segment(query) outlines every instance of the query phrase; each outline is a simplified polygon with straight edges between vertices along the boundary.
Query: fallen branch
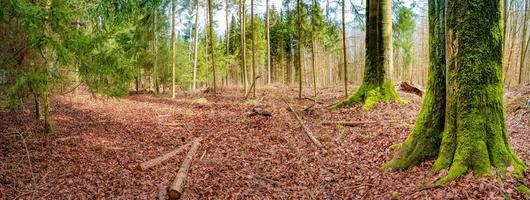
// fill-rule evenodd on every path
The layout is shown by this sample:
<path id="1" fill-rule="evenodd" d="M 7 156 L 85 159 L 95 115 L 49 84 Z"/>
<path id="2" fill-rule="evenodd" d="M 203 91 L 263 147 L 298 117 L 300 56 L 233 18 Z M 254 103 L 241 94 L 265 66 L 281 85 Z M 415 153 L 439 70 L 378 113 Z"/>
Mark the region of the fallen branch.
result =
<path id="1" fill-rule="evenodd" d="M 190 150 L 188 152 L 186 156 L 184 161 L 183 161 L 175 179 L 171 186 L 169 191 L 168 194 L 170 200 L 174 200 L 180 198 L 183 192 L 186 181 L 187 175 L 192 162 L 193 157 L 197 150 L 200 144 L 201 139 L 199 138 L 194 141 L 192 146 Z"/>
<path id="2" fill-rule="evenodd" d="M 165 161 L 181 152 L 182 151 L 190 145 L 192 143 L 189 143 L 185 144 L 172 151 L 165 154 L 156 158 L 144 162 L 140 164 L 140 168 L 143 170 L 145 170 L 157 165 L 158 165 L 164 161 Z"/>
<path id="3" fill-rule="evenodd" d="M 349 126 L 353 127 L 362 125 L 367 124 L 393 123 L 398 122 L 396 121 L 391 120 L 389 121 L 324 121 L 320 123 L 323 125 L 337 125 Z"/>
<path id="4" fill-rule="evenodd" d="M 286 100 L 282 98 L 282 99 L 289 108 L 292 111 L 299 122 L 304 130 L 305 130 L 305 132 L 308 137 L 316 147 L 321 147 L 322 145 L 316 138 L 309 129 L 310 128 L 306 127 L 302 120 L 297 113 Z"/>
<path id="5" fill-rule="evenodd" d="M 56 141 L 62 141 L 60 142 L 65 141 L 72 139 L 76 139 L 80 137 L 78 136 L 67 136 L 69 137 L 64 137 L 56 139 Z"/>

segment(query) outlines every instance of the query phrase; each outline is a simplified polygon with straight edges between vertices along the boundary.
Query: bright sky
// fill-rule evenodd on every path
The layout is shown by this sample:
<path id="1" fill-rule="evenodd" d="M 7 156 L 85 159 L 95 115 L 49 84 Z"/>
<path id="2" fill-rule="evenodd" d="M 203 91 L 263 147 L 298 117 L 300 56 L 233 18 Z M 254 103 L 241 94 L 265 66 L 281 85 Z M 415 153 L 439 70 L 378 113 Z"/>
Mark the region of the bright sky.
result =
<path id="1" fill-rule="evenodd" d="M 224 35 L 226 29 L 225 10 L 224 0 L 223 1 L 222 10 L 216 10 L 214 14 L 214 20 L 217 26 L 214 27 L 214 31 L 218 34 Z M 353 21 L 354 17 L 351 11 L 351 2 L 358 6 L 365 7 L 365 0 L 351 0 L 347 1 L 346 14 L 346 21 L 349 22 Z M 256 14 L 262 16 L 265 12 L 265 0 L 254 0 L 254 10 Z M 411 6 L 415 1 L 419 8 L 426 8 L 427 0 L 404 0 L 406 6 Z M 199 21 L 201 29 L 204 29 L 205 19 L 205 13 L 207 8 L 203 6 L 199 8 Z M 270 8 L 281 9 L 283 0 L 270 0 Z M 330 15 L 340 21 L 341 14 L 339 8 L 337 12 Z M 235 15 L 236 18 L 238 18 L 238 9 L 236 5 L 231 11 L 231 15 Z M 336 0 L 330 0 L 330 7 L 334 7 L 339 6 Z M 419 12 L 425 12 L 427 11 L 418 8 L 416 10 L 416 14 L 421 15 L 427 15 L 424 13 Z M 326 0 L 319 0 L 321 6 L 325 9 L 326 4 Z M 246 0 L 247 6 L 247 12 L 250 13 L 250 0 Z M 178 27 L 176 29 L 184 29 Z M 217 2 L 222 2 L 218 0 Z M 229 21 L 231 18 L 229 16 Z"/>

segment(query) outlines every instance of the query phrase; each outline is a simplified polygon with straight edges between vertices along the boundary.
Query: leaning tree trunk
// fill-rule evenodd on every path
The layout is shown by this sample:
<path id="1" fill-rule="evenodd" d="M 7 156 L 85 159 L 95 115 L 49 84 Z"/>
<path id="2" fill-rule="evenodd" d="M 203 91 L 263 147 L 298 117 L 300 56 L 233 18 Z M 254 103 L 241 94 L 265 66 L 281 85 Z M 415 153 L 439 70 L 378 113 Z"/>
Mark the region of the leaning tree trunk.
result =
<path id="1" fill-rule="evenodd" d="M 429 45 L 430 59 L 429 67 L 427 88 L 423 102 L 422 108 L 418 116 L 414 127 L 406 140 L 401 145 L 394 158 L 384 166 L 384 168 L 403 169 L 416 165 L 428 158 L 437 156 L 444 128 L 445 116 L 446 82 L 445 84 L 446 57 L 445 22 L 445 8 L 446 0 L 429 0 Z"/>
<path id="2" fill-rule="evenodd" d="M 393 84 L 386 76 L 386 69 L 390 69 L 392 64 L 392 19 L 391 0 L 368 0 L 367 3 L 366 31 L 367 29 L 366 40 L 366 62 L 363 82 L 358 91 L 349 97 L 346 101 L 338 103 L 331 107 L 335 109 L 349 105 L 355 104 L 364 101 L 364 109 L 368 110 L 375 106 L 377 103 L 385 101 L 401 101 Z"/>

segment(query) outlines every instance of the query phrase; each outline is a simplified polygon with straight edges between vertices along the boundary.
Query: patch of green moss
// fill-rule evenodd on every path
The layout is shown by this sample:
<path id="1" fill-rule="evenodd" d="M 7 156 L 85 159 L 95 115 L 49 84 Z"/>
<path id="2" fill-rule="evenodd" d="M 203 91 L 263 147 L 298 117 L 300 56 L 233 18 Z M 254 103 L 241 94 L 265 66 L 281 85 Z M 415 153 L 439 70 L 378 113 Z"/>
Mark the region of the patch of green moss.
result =
<path id="1" fill-rule="evenodd" d="M 400 99 L 395 88 L 391 80 L 386 80 L 381 84 L 377 84 L 363 83 L 356 93 L 352 95 L 345 101 L 335 104 L 330 107 L 332 109 L 338 109 L 346 106 L 353 105 L 359 103 L 364 102 L 363 109 L 365 110 L 369 110 L 379 103 L 382 102 L 396 101 L 402 103 L 407 103 Z"/>
<path id="2" fill-rule="evenodd" d="M 526 185 L 522 184 L 521 184 L 516 187 L 517 191 L 518 191 L 523 194 L 528 198 L 530 198 L 530 190 Z"/>

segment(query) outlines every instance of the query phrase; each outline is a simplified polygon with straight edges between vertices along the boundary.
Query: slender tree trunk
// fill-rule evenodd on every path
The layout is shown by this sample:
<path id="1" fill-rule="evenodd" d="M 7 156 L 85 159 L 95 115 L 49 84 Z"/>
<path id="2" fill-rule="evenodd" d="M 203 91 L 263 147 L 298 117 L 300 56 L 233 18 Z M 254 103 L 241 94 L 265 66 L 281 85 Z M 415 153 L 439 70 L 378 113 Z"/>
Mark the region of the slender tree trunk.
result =
<path id="1" fill-rule="evenodd" d="M 243 76 L 243 83 L 245 94 L 249 93 L 248 92 L 247 84 L 248 82 L 247 72 L 246 55 L 246 46 L 245 19 L 246 15 L 245 8 L 245 0 L 240 0 L 240 25 L 241 51 L 242 72 Z"/>
<path id="2" fill-rule="evenodd" d="M 194 41 L 195 45 L 194 50 L 194 59 L 193 74 L 193 78 L 192 89 L 194 92 L 197 88 L 196 83 L 197 70 L 198 54 L 198 34 L 199 28 L 198 24 L 199 10 L 199 0 L 197 0 L 196 4 L 195 19 L 195 28 Z"/>
<path id="3" fill-rule="evenodd" d="M 266 0 L 266 31 L 267 49 L 267 84 L 271 84 L 271 62 L 270 45 L 270 21 L 269 4 L 269 0 Z"/>
<path id="4" fill-rule="evenodd" d="M 302 81 L 303 83 L 302 74 L 302 47 L 303 43 L 302 36 L 302 9 L 301 0 L 297 0 L 297 11 L 298 17 L 297 15 L 298 23 L 298 33 L 297 52 L 297 64 L 298 72 L 299 90 L 299 94 L 298 96 L 301 100 L 302 96 Z"/>
<path id="5" fill-rule="evenodd" d="M 208 32 L 209 30 L 210 55 L 212 65 L 213 75 L 213 90 L 214 96 L 217 92 L 216 77 L 216 73 L 215 54 L 215 48 L 213 40 L 215 36 L 214 37 L 213 29 L 213 25 L 212 4 L 212 0 L 208 0 L 208 6 L 209 28 Z"/>
<path id="6" fill-rule="evenodd" d="M 312 10 L 313 14 L 312 19 L 312 69 L 313 81 L 314 97 L 318 96 L 317 95 L 317 82 L 316 67 L 317 63 L 316 52 L 317 47 L 316 46 L 316 30 L 317 32 L 316 25 L 316 16 L 317 14 L 315 10 L 316 6 L 316 0 L 312 0 L 312 5 L 313 9 Z"/>
<path id="7" fill-rule="evenodd" d="M 156 8 L 153 8 L 153 43 L 154 61 L 154 65 L 153 70 L 154 70 L 153 74 L 155 91 L 155 95 L 159 95 L 158 75 L 158 51 L 157 32 L 157 13 Z"/>
<path id="8" fill-rule="evenodd" d="M 529 46 L 528 42 L 529 38 L 527 38 L 528 32 L 528 27 L 529 19 L 528 21 L 529 14 L 528 14 L 530 11 L 528 11 L 530 2 L 530 0 L 525 0 L 525 5 L 523 10 L 524 14 L 523 21 L 523 30 L 521 36 L 521 50 L 520 55 L 518 83 L 519 85 L 523 84 L 523 78 L 525 74 L 524 70 L 526 58 L 526 55 L 528 51 L 528 46 Z"/>
<path id="9" fill-rule="evenodd" d="M 230 52 L 229 53 L 230 36 L 229 18 L 229 0 L 225 0 L 226 6 L 226 19 L 225 17 L 226 23 L 226 55 L 229 56 Z"/>
<path id="10" fill-rule="evenodd" d="M 344 93 L 345 97 L 348 97 L 348 85 L 347 66 L 347 54 L 346 35 L 346 31 L 345 12 L 345 1 L 347 0 L 343 0 L 342 3 L 342 26 L 343 32 L 342 36 L 343 40 L 342 39 L 343 47 L 343 52 L 344 62 L 343 66 L 344 74 Z"/>
<path id="11" fill-rule="evenodd" d="M 51 54 L 52 54 L 51 50 L 49 46 L 45 46 L 43 50 L 43 55 L 46 65 L 46 67 L 44 71 L 45 75 L 45 81 L 44 86 L 42 92 L 42 101 L 44 120 L 44 129 L 47 134 L 53 132 L 52 126 L 49 120 L 50 111 L 49 110 L 49 103 L 50 105 L 49 98 L 49 75 L 53 67 L 54 63 L 51 59 Z M 51 11 L 51 0 L 46 0 L 45 4 L 46 16 L 44 27 L 44 32 L 45 36 L 51 36 L 51 27 L 49 26 Z"/>
<path id="12" fill-rule="evenodd" d="M 172 52 L 172 98 L 176 98 L 176 64 L 175 66 L 176 58 L 176 50 L 175 31 L 175 0 L 171 0 L 172 8 L 172 15 L 171 13 L 172 19 L 171 34 L 172 34 L 171 38 Z"/>
<path id="13" fill-rule="evenodd" d="M 346 101 L 337 103 L 331 107 L 334 109 L 349 105 L 355 104 L 364 101 L 363 109 L 370 109 L 380 102 L 391 101 L 396 101 L 401 102 L 393 83 L 387 76 L 386 70 L 392 68 L 392 25 L 391 0 L 368 0 L 367 4 L 366 31 L 366 56 L 364 76 L 363 82 L 358 91 L 349 97 Z"/>
<path id="14" fill-rule="evenodd" d="M 255 54 L 256 50 L 255 45 L 255 31 L 254 12 L 254 0 L 251 0 L 251 17 L 250 21 L 251 25 L 251 38 L 252 58 L 252 85 L 254 85 L 255 86 L 251 88 L 252 90 L 253 96 L 255 99 L 256 95 L 256 89 L 257 85 L 256 82 L 255 84 L 257 75 L 256 72 L 256 58 Z"/>

